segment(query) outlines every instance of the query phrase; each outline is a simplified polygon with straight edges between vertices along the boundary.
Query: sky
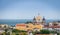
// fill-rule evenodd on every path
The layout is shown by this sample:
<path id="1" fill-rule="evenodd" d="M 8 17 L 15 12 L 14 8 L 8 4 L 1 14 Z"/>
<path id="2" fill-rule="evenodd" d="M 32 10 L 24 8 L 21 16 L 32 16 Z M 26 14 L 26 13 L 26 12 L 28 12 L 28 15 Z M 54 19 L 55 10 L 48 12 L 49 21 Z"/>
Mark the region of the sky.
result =
<path id="1" fill-rule="evenodd" d="M 33 17 L 38 15 L 38 12 L 42 18 L 43 16 L 47 19 L 60 19 L 60 0 L 0 0 L 0 19 L 33 19 Z"/>

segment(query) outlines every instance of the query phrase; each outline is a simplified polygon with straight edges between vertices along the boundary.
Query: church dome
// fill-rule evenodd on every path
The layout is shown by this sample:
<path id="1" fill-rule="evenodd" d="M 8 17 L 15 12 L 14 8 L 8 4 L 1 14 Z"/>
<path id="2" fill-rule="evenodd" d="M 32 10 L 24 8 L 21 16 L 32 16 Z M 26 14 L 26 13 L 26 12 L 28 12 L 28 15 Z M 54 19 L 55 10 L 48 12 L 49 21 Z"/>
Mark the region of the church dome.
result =
<path id="1" fill-rule="evenodd" d="M 41 20 L 43 18 L 40 16 L 38 16 L 37 15 L 36 20 Z"/>

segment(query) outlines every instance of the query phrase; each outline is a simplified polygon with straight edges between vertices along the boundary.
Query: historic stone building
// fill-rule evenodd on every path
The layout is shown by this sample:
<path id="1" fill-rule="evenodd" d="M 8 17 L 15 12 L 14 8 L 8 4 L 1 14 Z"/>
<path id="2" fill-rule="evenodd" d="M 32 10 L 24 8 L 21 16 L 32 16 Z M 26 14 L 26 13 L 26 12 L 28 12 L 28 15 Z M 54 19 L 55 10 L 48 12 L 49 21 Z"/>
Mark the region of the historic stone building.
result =
<path id="1" fill-rule="evenodd" d="M 38 16 L 34 17 L 32 23 L 25 24 L 25 23 L 16 24 L 16 29 L 20 30 L 24 30 L 29 31 L 27 30 L 39 31 L 43 28 L 43 24 L 45 24 L 45 18 L 40 16 L 39 14 Z"/>

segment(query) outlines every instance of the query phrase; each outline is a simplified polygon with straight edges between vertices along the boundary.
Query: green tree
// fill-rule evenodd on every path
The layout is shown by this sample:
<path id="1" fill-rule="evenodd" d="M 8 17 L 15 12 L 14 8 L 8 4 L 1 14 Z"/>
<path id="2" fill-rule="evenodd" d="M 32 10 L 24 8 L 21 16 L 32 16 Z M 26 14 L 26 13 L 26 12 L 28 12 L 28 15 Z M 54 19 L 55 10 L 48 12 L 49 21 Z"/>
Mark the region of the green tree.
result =
<path id="1" fill-rule="evenodd" d="M 16 33 L 21 31 L 16 29 L 15 29 L 11 31 L 14 32 Z"/>
<path id="2" fill-rule="evenodd" d="M 48 30 L 40 30 L 40 33 L 43 34 L 50 34 L 50 31 Z"/>
<path id="3" fill-rule="evenodd" d="M 16 34 L 17 35 L 24 34 L 22 35 L 26 35 L 26 31 L 22 30 L 13 29 L 12 31 L 14 35 Z M 15 34 L 14 34 L 14 33 L 15 33 Z"/>
<path id="4" fill-rule="evenodd" d="M 18 35 L 20 34 L 15 34 Z"/>
<path id="5" fill-rule="evenodd" d="M 27 35 L 27 33 L 25 32 L 23 32 L 23 35 Z"/>
<path id="6" fill-rule="evenodd" d="M 7 35 L 7 33 L 8 29 L 5 29 L 5 35 Z"/>
<path id="7" fill-rule="evenodd" d="M 54 31 L 50 31 L 50 33 L 54 33 L 53 34 L 58 32 Z"/>

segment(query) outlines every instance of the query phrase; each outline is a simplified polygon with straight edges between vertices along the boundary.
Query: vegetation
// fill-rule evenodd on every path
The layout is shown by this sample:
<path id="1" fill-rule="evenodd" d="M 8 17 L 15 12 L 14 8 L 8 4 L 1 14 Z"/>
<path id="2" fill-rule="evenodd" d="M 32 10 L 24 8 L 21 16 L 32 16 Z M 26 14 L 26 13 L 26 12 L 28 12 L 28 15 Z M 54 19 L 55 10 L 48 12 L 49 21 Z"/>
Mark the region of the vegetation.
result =
<path id="1" fill-rule="evenodd" d="M 19 30 L 15 29 L 13 30 L 12 31 L 12 35 L 27 35 L 27 32 L 23 30 Z"/>
<path id="2" fill-rule="evenodd" d="M 27 21 L 26 24 L 31 23 L 33 23 L 31 21 Z"/>
<path id="3" fill-rule="evenodd" d="M 6 28 L 5 31 L 2 35 L 27 35 L 27 31 L 14 29 L 13 28 L 12 33 L 6 31 L 8 30 Z M 53 34 L 57 32 L 53 31 L 45 30 L 42 30 L 38 31 L 32 31 L 33 35 L 38 34 L 48 34 L 53 33 Z M 59 35 L 59 33 L 57 34 Z"/>
<path id="4" fill-rule="evenodd" d="M 53 34 L 58 32 L 54 31 L 50 31 L 50 33 L 54 33 Z"/>
<path id="5" fill-rule="evenodd" d="M 37 31 L 33 33 L 37 34 L 50 34 L 50 31 L 48 30 L 40 30 L 40 32 Z"/>
<path id="6" fill-rule="evenodd" d="M 7 33 L 8 29 L 5 29 L 5 35 L 7 35 Z"/>
<path id="7" fill-rule="evenodd" d="M 50 31 L 48 30 L 40 30 L 40 33 L 43 34 L 50 34 Z"/>
<path id="8" fill-rule="evenodd" d="M 33 35 L 38 34 L 40 34 L 40 32 L 35 32 L 37 31 L 33 32 L 32 31 Z"/>
<path id="9" fill-rule="evenodd" d="M 15 29 L 11 31 L 17 33 L 21 31 L 16 29 Z"/>

